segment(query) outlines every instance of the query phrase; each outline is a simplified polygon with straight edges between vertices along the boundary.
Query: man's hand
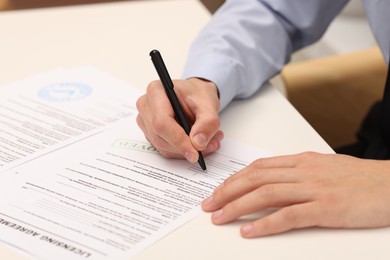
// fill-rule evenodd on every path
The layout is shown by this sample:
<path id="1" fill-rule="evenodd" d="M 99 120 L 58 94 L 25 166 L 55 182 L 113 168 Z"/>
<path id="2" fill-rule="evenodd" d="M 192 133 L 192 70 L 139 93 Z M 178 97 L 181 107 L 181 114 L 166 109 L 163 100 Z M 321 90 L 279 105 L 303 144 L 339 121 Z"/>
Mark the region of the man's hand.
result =
<path id="1" fill-rule="evenodd" d="M 137 106 L 139 113 L 137 117 L 137 123 L 144 133 L 146 137 L 159 152 L 164 156 L 170 158 L 181 158 L 185 157 L 189 162 L 194 163 L 198 161 L 198 151 L 202 151 L 205 156 L 219 149 L 221 140 L 223 139 L 223 133 L 219 128 L 220 124 L 219 117 L 219 101 L 217 87 L 211 82 L 196 78 L 192 78 L 187 80 L 178 80 L 174 81 L 175 90 L 184 112 L 192 128 L 188 138 L 183 128 L 179 125 L 175 119 L 175 115 L 164 89 L 160 81 L 154 81 L 150 83 L 147 89 L 147 93 L 138 99 Z"/>
<path id="2" fill-rule="evenodd" d="M 250 165 L 229 178 L 214 191 L 213 195 L 202 202 L 202 208 L 206 211 L 211 211 L 213 224 L 225 224 L 245 215 L 253 213 L 269 208 L 279 208 L 276 212 L 241 227 L 241 236 L 248 238 L 263 236 L 284 232 L 294 229 L 316 226 L 330 228 L 369 228 L 390 226 L 390 161 L 365 160 L 343 155 L 328 155 L 309 152 L 302 154 L 261 159 L 257 160 Z"/>

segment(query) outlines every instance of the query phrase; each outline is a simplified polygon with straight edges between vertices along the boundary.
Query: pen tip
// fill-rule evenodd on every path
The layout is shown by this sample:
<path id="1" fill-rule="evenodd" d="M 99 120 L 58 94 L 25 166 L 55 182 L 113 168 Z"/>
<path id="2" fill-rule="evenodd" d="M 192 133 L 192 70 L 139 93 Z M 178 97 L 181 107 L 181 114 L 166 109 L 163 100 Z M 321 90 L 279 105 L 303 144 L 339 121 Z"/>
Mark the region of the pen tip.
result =
<path id="1" fill-rule="evenodd" d="M 204 158 L 201 152 L 199 150 L 198 154 L 199 152 L 199 157 L 198 162 L 200 166 L 203 171 L 203 172 L 207 172 L 206 164 L 205 163 Z"/>

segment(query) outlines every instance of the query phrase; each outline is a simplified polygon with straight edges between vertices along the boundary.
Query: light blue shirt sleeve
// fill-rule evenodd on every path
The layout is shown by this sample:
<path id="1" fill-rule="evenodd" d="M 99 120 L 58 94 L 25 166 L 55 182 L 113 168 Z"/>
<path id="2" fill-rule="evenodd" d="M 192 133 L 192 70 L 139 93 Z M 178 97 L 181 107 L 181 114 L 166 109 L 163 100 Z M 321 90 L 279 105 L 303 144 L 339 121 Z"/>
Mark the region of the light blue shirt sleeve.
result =
<path id="1" fill-rule="evenodd" d="M 220 92 L 221 110 L 235 98 L 246 98 L 250 96 L 269 80 L 272 76 L 276 75 L 289 60 L 292 52 L 317 40 L 322 36 L 329 24 L 349 0 L 227 0 L 223 6 L 214 14 L 209 23 L 202 31 L 192 44 L 184 71 L 183 78 L 198 77 L 213 81 L 218 87 Z"/>
<path id="2" fill-rule="evenodd" d="M 365 12 L 372 30 L 376 39 L 378 45 L 381 49 L 385 60 L 389 65 L 390 43 L 390 24 L 389 20 L 390 10 L 390 0 L 362 0 L 365 8 Z"/>

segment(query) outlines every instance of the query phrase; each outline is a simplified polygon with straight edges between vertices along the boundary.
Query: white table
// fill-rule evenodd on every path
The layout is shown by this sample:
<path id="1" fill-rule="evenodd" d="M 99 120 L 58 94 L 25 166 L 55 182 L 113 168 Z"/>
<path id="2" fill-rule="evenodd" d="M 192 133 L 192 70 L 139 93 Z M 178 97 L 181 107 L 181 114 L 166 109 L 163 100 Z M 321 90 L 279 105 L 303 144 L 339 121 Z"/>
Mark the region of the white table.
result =
<path id="1" fill-rule="evenodd" d="M 162 52 L 172 77 L 179 78 L 181 73 L 191 41 L 210 18 L 210 13 L 196 0 L 143 1 L 127 2 L 0 13 L 0 85 L 57 67 L 74 67 L 82 65 L 92 65 L 140 88 L 145 88 L 150 80 L 156 79 L 156 74 L 148 56 L 150 50 L 156 48 Z M 313 229 L 296 231 L 270 237 L 248 240 L 241 238 L 239 234 L 240 221 L 224 226 L 215 226 L 211 224 L 208 214 L 204 213 L 139 254 L 135 259 L 390 259 L 390 252 L 387 248 L 390 229 L 366 230 L 329 230 Z M 222 128 L 225 132 L 226 136 L 270 150 L 277 154 L 290 154 L 309 150 L 330 153 L 331 149 L 277 90 L 269 86 L 262 89 L 250 100 L 233 102 L 222 114 Z M 11 250 L 0 244 L 0 259 L 24 259 Z"/>

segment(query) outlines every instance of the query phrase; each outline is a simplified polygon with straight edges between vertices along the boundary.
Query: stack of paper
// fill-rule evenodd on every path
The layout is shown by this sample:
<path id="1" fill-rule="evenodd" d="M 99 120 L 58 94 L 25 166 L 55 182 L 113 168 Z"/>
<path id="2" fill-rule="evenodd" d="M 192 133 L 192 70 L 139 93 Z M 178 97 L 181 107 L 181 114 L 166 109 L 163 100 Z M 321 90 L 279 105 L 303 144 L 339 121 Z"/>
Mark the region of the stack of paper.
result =
<path id="1" fill-rule="evenodd" d="M 0 110 L 1 177 L 0 192 L 0 241 L 34 257 L 46 259 L 94 259 L 107 258 L 124 259 L 132 256 L 200 213 L 199 203 L 206 197 L 226 178 L 242 168 L 255 158 L 267 156 L 267 153 L 226 139 L 220 151 L 206 158 L 208 172 L 204 174 L 197 164 L 191 165 L 183 160 L 169 160 L 164 158 L 145 139 L 135 122 L 136 112 L 134 106 L 139 91 L 114 79 L 95 69 L 89 67 L 72 70 L 58 70 L 49 72 L 33 78 L 0 88 L 1 105 Z"/>
<path id="2" fill-rule="evenodd" d="M 116 122 L 126 119 L 135 114 L 136 110 L 134 105 L 139 93 L 136 88 L 128 86 L 93 68 L 85 67 L 71 70 L 58 69 L 21 81 L 0 88 L 0 172 L 59 148 L 65 146 L 97 133 Z"/>

